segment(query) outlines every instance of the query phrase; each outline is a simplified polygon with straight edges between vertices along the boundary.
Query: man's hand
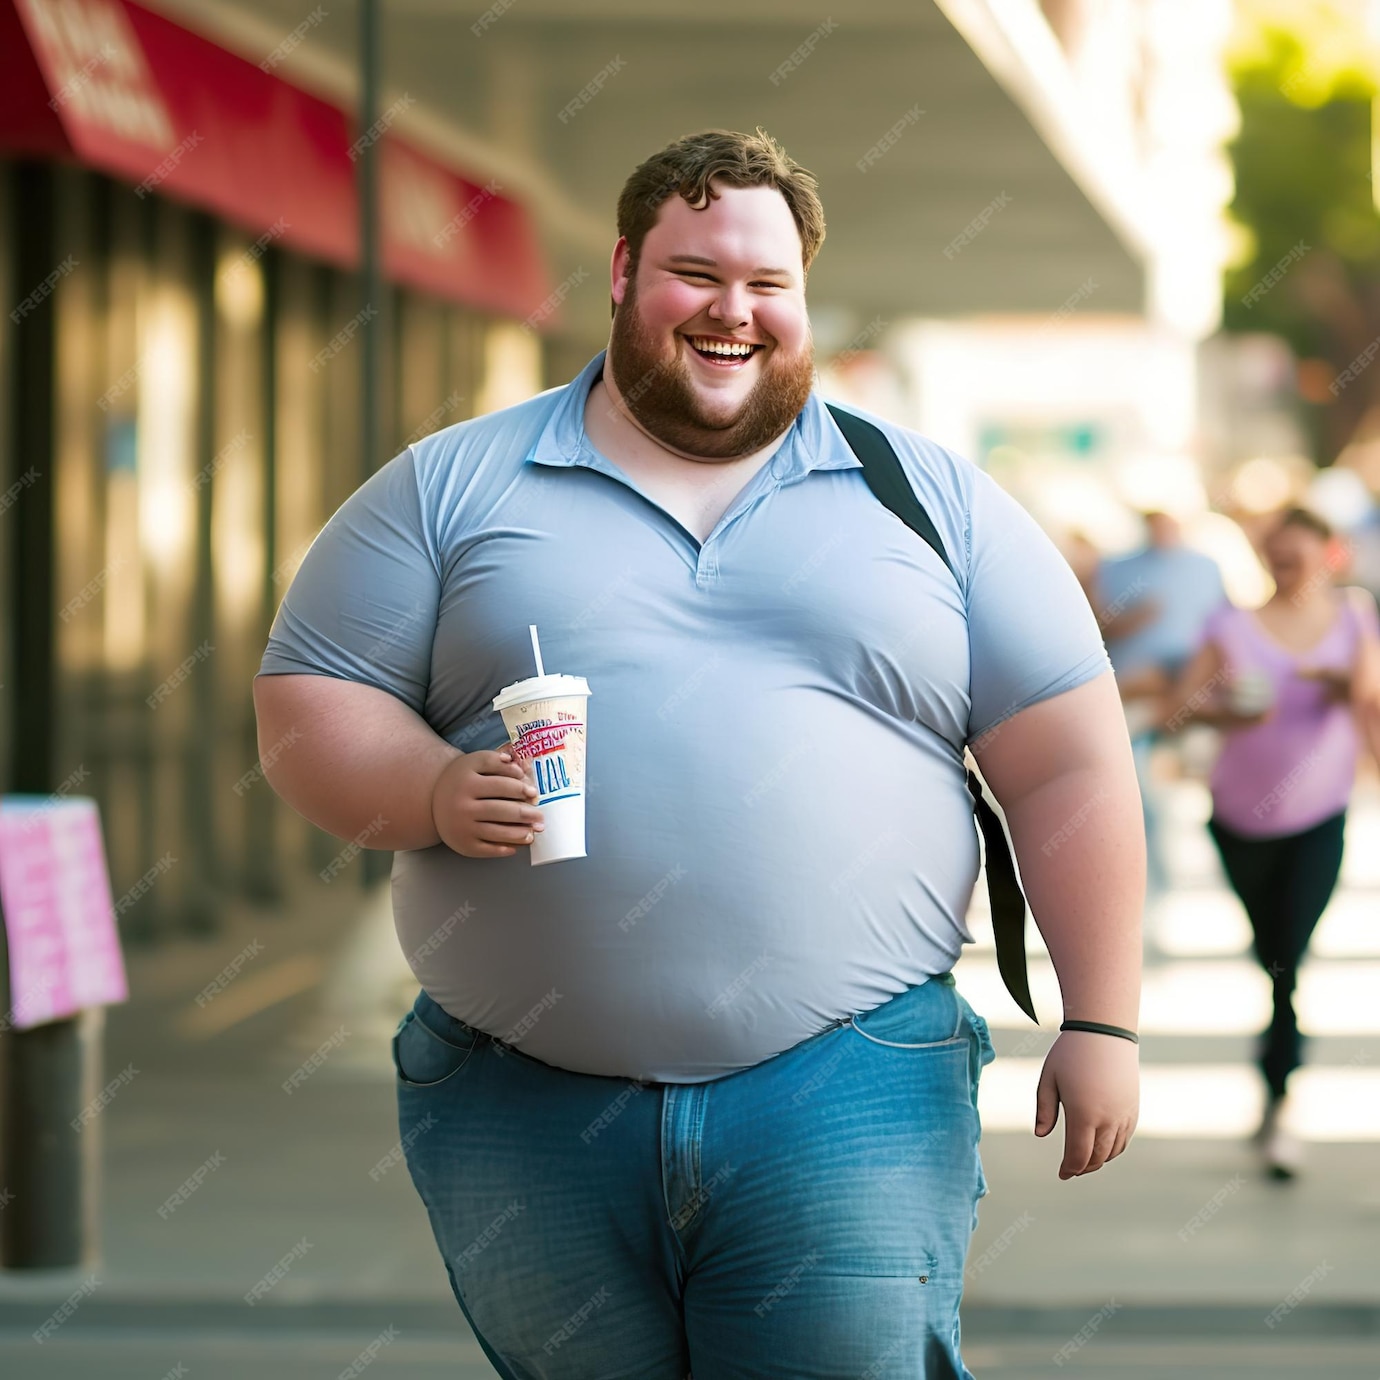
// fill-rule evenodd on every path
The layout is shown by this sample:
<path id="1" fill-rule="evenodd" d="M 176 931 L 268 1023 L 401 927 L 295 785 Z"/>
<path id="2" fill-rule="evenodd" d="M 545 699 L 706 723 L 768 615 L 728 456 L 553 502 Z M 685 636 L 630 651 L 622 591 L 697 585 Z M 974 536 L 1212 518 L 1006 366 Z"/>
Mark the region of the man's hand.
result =
<path id="1" fill-rule="evenodd" d="M 511 748 L 462 754 L 449 762 L 435 783 L 432 796 L 432 819 L 442 842 L 460 855 L 477 858 L 513 856 L 517 845 L 529 844 L 544 827 L 542 812 L 533 804 L 538 794 L 530 770 L 514 760 Z"/>
<path id="2" fill-rule="evenodd" d="M 1126 1148 L 1137 1124 L 1139 1105 L 1139 1047 L 1126 1039 L 1085 1031 L 1062 1032 L 1046 1056 L 1037 1091 L 1034 1135 L 1042 1138 L 1055 1130 L 1060 1104 L 1065 1110 L 1065 1150 L 1058 1177 L 1066 1179 L 1095 1171 Z"/>

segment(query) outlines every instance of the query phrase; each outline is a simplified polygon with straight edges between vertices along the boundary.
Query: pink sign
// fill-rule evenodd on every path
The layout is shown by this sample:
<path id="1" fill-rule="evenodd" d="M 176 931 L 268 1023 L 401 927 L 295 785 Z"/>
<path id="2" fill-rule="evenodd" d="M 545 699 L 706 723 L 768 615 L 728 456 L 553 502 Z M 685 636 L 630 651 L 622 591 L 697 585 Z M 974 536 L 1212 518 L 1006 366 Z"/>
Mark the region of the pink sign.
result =
<path id="1" fill-rule="evenodd" d="M 12 1027 L 22 1029 L 70 1016 L 85 1007 L 126 1001 L 128 990 L 117 929 L 97 806 L 93 800 L 83 798 L 51 800 L 36 796 L 11 796 L 0 800 L 0 900 L 7 939 Z"/>

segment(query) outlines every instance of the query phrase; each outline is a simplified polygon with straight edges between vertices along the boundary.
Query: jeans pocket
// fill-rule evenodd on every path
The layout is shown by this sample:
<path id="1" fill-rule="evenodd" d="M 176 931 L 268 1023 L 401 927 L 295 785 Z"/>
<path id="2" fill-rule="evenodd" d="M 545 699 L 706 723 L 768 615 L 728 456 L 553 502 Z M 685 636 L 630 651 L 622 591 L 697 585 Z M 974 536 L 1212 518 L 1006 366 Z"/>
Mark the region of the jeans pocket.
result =
<path id="1" fill-rule="evenodd" d="M 849 1022 L 854 1032 L 874 1044 L 900 1050 L 924 1051 L 954 1049 L 966 1043 L 969 1037 L 964 1028 L 964 1005 L 952 985 L 942 981 L 942 974 L 889 999 L 874 1009 L 856 1016 Z"/>
<path id="2" fill-rule="evenodd" d="M 415 1009 L 403 1017 L 392 1040 L 393 1063 L 400 1083 L 406 1086 L 421 1088 L 434 1087 L 446 1082 L 460 1072 L 484 1037 L 478 1032 L 454 1022 L 444 1037 L 434 1031 L 418 1017 Z"/>

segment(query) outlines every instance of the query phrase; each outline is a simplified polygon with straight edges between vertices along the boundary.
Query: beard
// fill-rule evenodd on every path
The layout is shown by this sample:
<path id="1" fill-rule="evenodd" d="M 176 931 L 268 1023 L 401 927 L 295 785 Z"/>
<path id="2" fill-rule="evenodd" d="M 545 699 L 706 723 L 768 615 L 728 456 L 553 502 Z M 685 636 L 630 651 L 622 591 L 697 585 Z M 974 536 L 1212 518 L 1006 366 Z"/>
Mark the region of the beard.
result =
<path id="1" fill-rule="evenodd" d="M 708 412 L 695 392 L 687 360 L 674 356 L 666 358 L 664 341 L 647 329 L 639 312 L 634 283 L 630 278 L 626 296 L 614 313 L 609 356 L 613 377 L 625 407 L 648 434 L 672 450 L 704 459 L 735 459 L 763 449 L 787 429 L 805 406 L 814 384 L 814 348 L 809 338 L 799 354 L 786 355 L 773 345 L 757 382 L 734 414 L 726 419 Z"/>

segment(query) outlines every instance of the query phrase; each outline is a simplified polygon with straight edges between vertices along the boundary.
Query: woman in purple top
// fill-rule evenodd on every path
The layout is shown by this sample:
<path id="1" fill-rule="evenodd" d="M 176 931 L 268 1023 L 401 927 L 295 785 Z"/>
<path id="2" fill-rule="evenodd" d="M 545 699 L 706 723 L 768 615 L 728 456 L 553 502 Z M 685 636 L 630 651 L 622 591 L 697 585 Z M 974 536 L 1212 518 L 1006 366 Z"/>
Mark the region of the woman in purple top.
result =
<path id="1" fill-rule="evenodd" d="M 1203 643 L 1168 700 L 1164 725 L 1170 732 L 1192 721 L 1212 723 L 1226 732 L 1211 778 L 1212 816 L 1208 824 L 1229 881 L 1245 907 L 1253 931 L 1255 956 L 1273 980 L 1273 1018 L 1259 1041 L 1258 1061 L 1267 1086 L 1266 1112 L 1255 1138 L 1274 1177 L 1293 1177 L 1299 1147 L 1281 1128 L 1288 1075 L 1302 1062 L 1302 1042 L 1292 1004 L 1299 966 L 1340 874 L 1346 811 L 1363 738 L 1373 753 L 1380 747 L 1375 711 L 1380 688 L 1380 623 L 1373 598 L 1361 589 L 1337 589 L 1331 581 L 1335 547 L 1327 523 L 1297 507 L 1285 512 L 1264 542 L 1263 555 L 1277 588 L 1268 603 L 1253 612 L 1224 604 L 1206 623 Z"/>

